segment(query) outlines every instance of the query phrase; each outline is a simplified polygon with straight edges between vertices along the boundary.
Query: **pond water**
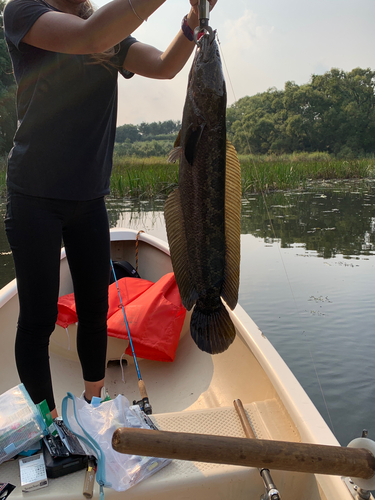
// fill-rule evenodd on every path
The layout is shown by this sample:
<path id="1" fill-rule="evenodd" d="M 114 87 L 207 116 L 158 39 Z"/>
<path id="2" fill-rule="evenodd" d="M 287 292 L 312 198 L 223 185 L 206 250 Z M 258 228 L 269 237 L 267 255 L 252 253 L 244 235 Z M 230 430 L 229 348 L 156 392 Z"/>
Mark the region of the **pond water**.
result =
<path id="1" fill-rule="evenodd" d="M 369 429 L 369 437 L 374 439 L 375 389 L 374 378 L 375 340 L 375 183 L 369 182 L 354 183 L 343 182 L 315 185 L 302 191 L 294 191 L 252 196 L 242 201 L 242 217 L 240 293 L 239 302 L 283 357 L 327 422 L 342 445 L 361 435 L 363 428 Z M 108 199 L 107 205 L 112 227 L 118 226 L 140 229 L 166 240 L 162 201 L 137 202 Z M 0 288 L 14 277 L 13 264 L 1 221 L 0 232 Z M 0 203 L 0 213 L 4 216 L 5 206 Z"/>

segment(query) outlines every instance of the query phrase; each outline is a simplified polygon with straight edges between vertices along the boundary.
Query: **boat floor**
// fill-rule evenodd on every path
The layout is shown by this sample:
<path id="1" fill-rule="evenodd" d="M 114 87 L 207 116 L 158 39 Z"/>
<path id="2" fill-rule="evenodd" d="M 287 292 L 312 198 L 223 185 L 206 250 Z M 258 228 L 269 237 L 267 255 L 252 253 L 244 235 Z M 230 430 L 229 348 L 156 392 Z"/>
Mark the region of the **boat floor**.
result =
<path id="1" fill-rule="evenodd" d="M 299 433 L 286 411 L 274 389 L 250 350 L 246 348 L 239 336 L 225 354 L 212 357 L 196 349 L 189 334 L 181 339 L 174 363 L 164 363 L 141 360 L 139 364 L 153 409 L 152 419 L 161 430 L 179 431 L 243 437 L 243 431 L 238 417 L 233 406 L 233 399 L 241 398 L 258 438 L 294 441 L 300 441 Z M 105 489 L 106 498 L 165 500 L 170 494 L 179 499 L 205 500 L 210 497 L 216 500 L 238 500 L 259 499 L 264 492 L 264 487 L 257 469 L 243 467 L 174 460 L 155 475 L 124 492 L 118 493 L 111 489 Z M 273 479 L 285 498 L 292 500 L 321 500 L 325 498 L 314 475 L 272 471 Z M 67 391 L 79 396 L 82 391 L 81 369 L 78 360 L 64 358 L 56 354 L 51 354 L 51 363 L 58 408 Z M 112 398 L 123 393 L 132 404 L 133 399 L 139 399 L 138 381 L 134 364 L 128 358 L 129 364 L 123 369 L 124 383 L 119 360 L 109 363 L 106 375 L 106 386 Z M 49 487 L 27 493 L 28 498 L 81 499 L 85 471 L 80 471 L 58 479 L 49 479 Z M 12 500 L 24 498 L 20 485 L 18 460 L 0 465 L 0 482 L 9 482 L 17 486 L 12 495 Z M 99 488 L 95 483 L 94 498 L 99 497 Z M 236 373 L 246 373 L 246 377 L 237 377 Z"/>
<path id="2" fill-rule="evenodd" d="M 175 460 L 151 478 L 142 482 L 125 492 L 121 492 L 121 499 L 131 498 L 135 500 L 148 497 L 157 500 L 165 499 L 170 494 L 177 495 L 178 499 L 207 498 L 223 499 L 259 498 L 264 492 L 264 487 L 257 469 L 243 467 Z M 220 408 L 152 415 L 153 420 L 160 430 L 166 430 L 243 437 L 242 427 L 233 407 Z M 80 498 L 84 480 L 84 470 L 58 479 L 49 479 L 49 487 L 26 494 L 31 498 L 58 498 L 71 499 Z M 245 409 L 260 437 L 269 437 L 268 427 L 279 419 L 281 408 L 277 401 L 271 400 L 245 405 Z M 285 473 L 273 472 L 274 481 L 280 486 L 287 487 L 289 500 L 302 498 L 304 492 L 314 490 L 318 493 L 314 476 L 303 474 L 291 474 L 285 479 Z M 20 486 L 18 460 L 1 465 L 1 480 L 5 479 L 18 487 L 12 494 L 14 499 L 24 498 Z M 296 437 L 292 429 L 283 427 L 278 430 L 280 439 Z M 111 489 L 105 489 L 106 498 L 117 498 L 119 494 Z M 94 499 L 99 497 L 99 489 L 96 483 Z M 310 498 L 322 498 L 316 495 Z"/>

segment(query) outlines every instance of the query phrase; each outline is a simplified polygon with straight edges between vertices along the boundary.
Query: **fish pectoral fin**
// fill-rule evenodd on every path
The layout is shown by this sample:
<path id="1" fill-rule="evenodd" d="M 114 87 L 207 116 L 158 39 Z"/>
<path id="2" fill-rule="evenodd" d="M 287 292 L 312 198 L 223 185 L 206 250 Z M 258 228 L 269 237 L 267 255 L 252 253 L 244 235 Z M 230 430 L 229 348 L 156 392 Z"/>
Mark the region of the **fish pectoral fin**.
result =
<path id="1" fill-rule="evenodd" d="M 180 130 L 174 144 L 174 147 L 171 151 L 168 156 L 168 162 L 170 163 L 174 163 L 180 159 L 182 155 L 181 138 L 181 130 Z"/>
<path id="2" fill-rule="evenodd" d="M 170 152 L 168 156 L 168 163 L 174 163 L 180 159 L 182 155 L 182 147 L 180 146 L 176 146 L 178 147 L 174 147 Z"/>
<path id="3" fill-rule="evenodd" d="M 167 232 L 167 236 L 170 248 L 171 259 L 176 281 L 179 289 L 182 303 L 187 310 L 190 310 L 196 302 L 198 295 L 190 280 L 188 250 L 187 246 L 186 233 L 184 227 L 183 216 L 179 190 L 177 187 L 168 197 L 165 203 L 164 212 Z"/>
<path id="4" fill-rule="evenodd" d="M 181 144 L 181 129 L 180 129 L 174 144 L 174 148 L 179 147 Z"/>
<path id="5" fill-rule="evenodd" d="M 225 192 L 225 234 L 226 256 L 224 274 L 224 280 L 221 295 L 232 310 L 237 305 L 238 298 L 240 263 L 240 246 L 241 224 L 241 169 L 236 150 L 232 144 L 227 139 L 226 154 L 226 169 Z"/>
<path id="6" fill-rule="evenodd" d="M 190 165 L 193 165 L 194 160 L 197 149 L 197 146 L 201 138 L 205 125 L 203 124 L 195 128 L 191 124 L 187 131 L 187 138 L 185 146 L 185 155 L 186 159 Z"/>

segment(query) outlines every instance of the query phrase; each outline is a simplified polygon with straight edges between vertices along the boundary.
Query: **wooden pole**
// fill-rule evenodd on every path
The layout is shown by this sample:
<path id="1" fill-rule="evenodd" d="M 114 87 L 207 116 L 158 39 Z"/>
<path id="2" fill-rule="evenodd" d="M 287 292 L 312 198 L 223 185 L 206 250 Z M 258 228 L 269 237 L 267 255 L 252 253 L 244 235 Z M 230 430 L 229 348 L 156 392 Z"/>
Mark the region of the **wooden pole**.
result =
<path id="1" fill-rule="evenodd" d="M 112 444 L 113 448 L 118 452 L 126 454 L 132 454 L 182 460 L 235 465 L 289 471 L 355 477 L 353 478 L 371 479 L 375 474 L 375 457 L 368 450 L 333 446 L 266 440 L 255 440 L 244 438 L 173 432 L 131 428 L 119 428 L 113 433 Z"/>
<path id="2" fill-rule="evenodd" d="M 234 401 L 234 405 L 242 425 L 245 434 L 247 438 L 252 439 L 256 439 L 256 437 L 249 421 L 246 415 L 246 413 L 242 403 L 241 400 L 237 399 Z"/>
<path id="3" fill-rule="evenodd" d="M 236 398 L 233 403 L 239 418 L 245 434 L 248 439 L 257 439 L 246 413 L 241 400 Z M 268 468 L 262 468 L 258 469 L 262 478 L 266 490 L 268 494 L 267 498 L 271 498 L 276 500 L 280 500 L 280 496 L 275 484 L 274 483 L 270 472 Z M 271 490 L 272 492 L 272 497 L 271 496 Z"/>

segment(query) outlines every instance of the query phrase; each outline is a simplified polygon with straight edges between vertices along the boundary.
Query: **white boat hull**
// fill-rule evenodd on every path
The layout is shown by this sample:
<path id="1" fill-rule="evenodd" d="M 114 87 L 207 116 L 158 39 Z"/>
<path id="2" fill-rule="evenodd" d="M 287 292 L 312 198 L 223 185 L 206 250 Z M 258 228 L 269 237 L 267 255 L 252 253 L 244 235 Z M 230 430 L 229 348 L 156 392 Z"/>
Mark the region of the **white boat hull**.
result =
<path id="1" fill-rule="evenodd" d="M 182 331 L 174 363 L 138 360 L 141 372 L 153 410 L 153 418 L 161 430 L 182 431 L 243 437 L 243 431 L 233 405 L 234 399 L 241 399 L 250 418 L 258 438 L 332 445 L 340 445 L 303 389 L 275 349 L 239 304 L 231 315 L 237 331 L 236 340 L 225 353 L 212 356 L 199 350 L 188 333 L 189 314 Z M 172 495 L 180 500 L 222 500 L 258 500 L 265 491 L 258 469 L 195 462 L 173 461 L 169 466 L 126 492 L 119 493 L 106 488 L 106 498 L 164 500 Z M 282 498 L 292 500 L 353 500 L 354 489 L 339 477 L 277 471 L 270 471 Z M 52 374 L 58 411 L 62 400 L 68 391 L 79 396 L 84 388 L 75 346 L 76 327 L 72 324 L 67 331 L 57 326 L 50 344 Z M 3 355 L 0 382 L 0 394 L 19 383 L 14 360 L 14 337 L 18 312 L 16 283 L 12 282 L 0 291 L 0 317 L 1 347 Z M 154 282 L 172 269 L 167 244 L 146 234 L 141 234 L 139 244 L 139 275 Z M 137 375 L 132 358 L 124 356 L 128 363 L 123 369 L 124 381 L 119 361 L 110 363 L 107 368 L 106 386 L 111 396 L 123 394 L 131 401 L 140 399 Z M 58 479 L 50 479 L 48 487 L 27 495 L 34 498 L 68 499 L 81 499 L 84 475 L 83 470 Z M 126 260 L 135 265 L 135 246 L 136 230 L 113 229 L 111 233 L 113 260 Z M 0 481 L 20 485 L 18 466 L 16 461 L 0 465 Z M 119 360 L 127 346 L 127 341 L 109 338 L 108 361 Z M 61 295 L 72 292 L 72 283 L 63 250 L 61 264 Z M 18 486 L 12 494 L 12 500 L 24 497 Z M 96 484 L 94 499 L 98 498 L 99 490 Z"/>

